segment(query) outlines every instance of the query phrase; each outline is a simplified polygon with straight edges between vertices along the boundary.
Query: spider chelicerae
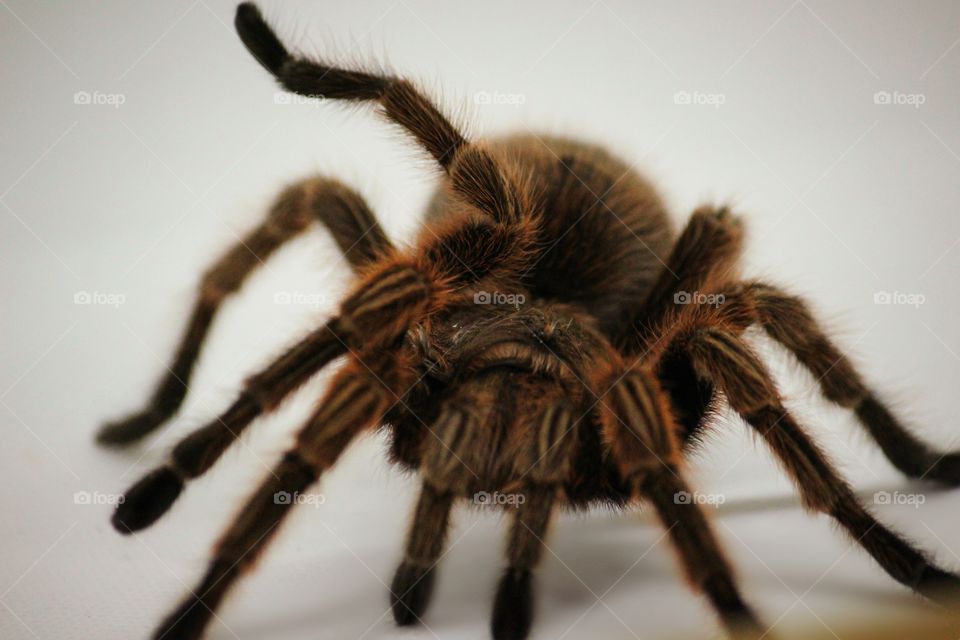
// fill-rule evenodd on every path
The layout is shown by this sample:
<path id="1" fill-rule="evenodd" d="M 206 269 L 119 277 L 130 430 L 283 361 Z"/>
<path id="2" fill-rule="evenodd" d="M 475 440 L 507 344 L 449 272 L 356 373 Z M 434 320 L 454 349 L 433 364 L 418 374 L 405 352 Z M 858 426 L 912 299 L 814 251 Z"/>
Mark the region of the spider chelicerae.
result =
<path id="1" fill-rule="evenodd" d="M 864 428 L 903 474 L 956 485 L 960 480 L 960 453 L 938 454 L 904 428 L 819 327 L 804 302 L 772 285 L 739 278 L 742 225 L 726 208 L 702 207 L 677 236 L 655 191 L 644 179 L 601 147 L 559 138 L 522 135 L 481 143 L 469 140 L 409 80 L 335 66 L 290 54 L 253 5 L 240 4 L 235 20 L 239 36 L 258 62 L 289 92 L 330 100 L 377 103 L 380 113 L 411 135 L 444 171 L 445 179 L 413 249 L 395 248 L 360 195 L 336 180 L 317 176 L 292 185 L 279 196 L 263 223 L 207 271 L 175 360 L 143 412 L 104 427 L 98 441 L 111 445 L 128 444 L 155 430 L 178 410 L 203 341 L 222 302 L 276 249 L 318 220 L 331 233 L 356 273 L 356 282 L 335 316 L 250 379 L 226 412 L 176 445 L 167 464 L 138 481 L 118 506 L 112 522 L 123 533 L 144 529 L 167 511 L 188 481 L 206 472 L 247 427 L 334 359 L 345 360 L 293 446 L 258 488 L 222 537 L 201 583 L 158 628 L 156 638 L 198 638 L 232 586 L 271 540 L 296 501 L 277 498 L 307 490 L 358 435 L 382 428 L 391 435 L 390 458 L 423 476 L 419 499 L 390 595 L 394 617 L 401 626 L 419 622 L 427 606 L 454 503 L 479 492 L 521 494 L 511 514 L 507 561 L 493 604 L 492 635 L 499 640 L 527 636 L 533 617 L 532 572 L 543 554 L 548 526 L 556 509 L 648 502 L 663 523 L 691 587 L 705 596 L 732 637 L 760 637 L 767 629 L 743 600 L 723 552 L 685 477 L 684 456 L 711 424 L 719 397 L 760 435 L 791 478 L 808 510 L 827 514 L 894 579 L 933 601 L 944 602 L 958 590 L 959 581 L 870 514 L 785 406 L 765 365 L 743 338 L 745 329 L 757 325 L 815 375 L 826 398 L 853 411 Z"/>

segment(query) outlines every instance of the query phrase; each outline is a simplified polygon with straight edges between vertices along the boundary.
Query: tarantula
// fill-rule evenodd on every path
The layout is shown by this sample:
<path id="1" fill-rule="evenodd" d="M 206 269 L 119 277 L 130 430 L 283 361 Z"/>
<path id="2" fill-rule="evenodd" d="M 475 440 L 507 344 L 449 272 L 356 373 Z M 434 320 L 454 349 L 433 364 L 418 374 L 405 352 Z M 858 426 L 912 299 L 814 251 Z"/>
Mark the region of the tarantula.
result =
<path id="1" fill-rule="evenodd" d="M 436 160 L 446 177 L 413 250 L 395 248 L 360 195 L 335 180 L 316 176 L 285 189 L 261 225 L 207 271 L 176 358 L 144 411 L 102 429 L 98 441 L 112 446 L 131 442 L 153 431 L 177 411 L 205 336 L 222 302 L 277 248 L 318 219 L 332 235 L 358 276 L 336 315 L 250 379 L 226 412 L 176 445 L 167 463 L 132 486 L 112 520 L 119 532 L 133 532 L 152 524 L 172 505 L 187 481 L 204 474 L 247 427 L 337 357 L 346 359 L 293 446 L 258 488 L 222 537 L 202 582 L 159 627 L 156 638 L 198 638 L 230 588 L 271 540 L 295 501 L 276 497 L 306 490 L 332 465 L 355 436 L 380 428 L 391 434 L 391 460 L 422 474 L 422 485 L 404 556 L 391 585 L 390 601 L 397 624 L 415 624 L 424 615 L 454 502 L 480 491 L 520 493 L 525 499 L 512 513 L 506 566 L 495 597 L 491 634 L 498 639 L 525 638 L 533 618 L 532 573 L 543 553 L 548 526 L 556 509 L 649 502 L 662 522 L 691 586 L 704 594 L 730 636 L 758 637 L 767 631 L 742 597 L 702 506 L 683 498 L 692 491 L 684 476 L 684 456 L 711 424 L 720 398 L 762 437 L 795 484 L 807 509 L 831 516 L 894 580 L 941 604 L 960 587 L 960 578 L 937 567 L 902 537 L 874 519 L 785 406 L 766 366 L 742 337 L 748 327 L 759 326 L 814 374 L 826 398 L 852 411 L 893 464 L 910 477 L 960 484 L 960 453 L 939 454 L 914 437 L 864 383 L 847 358 L 818 326 L 804 302 L 772 285 L 738 278 L 743 226 L 726 208 L 700 207 L 676 236 L 661 201 L 646 180 L 601 147 L 559 138 L 518 135 L 481 144 L 469 140 L 409 80 L 334 66 L 289 53 L 253 4 L 240 4 L 235 22 L 240 38 L 258 62 L 288 91 L 323 99 L 377 103 L 380 113 L 407 132 Z"/>

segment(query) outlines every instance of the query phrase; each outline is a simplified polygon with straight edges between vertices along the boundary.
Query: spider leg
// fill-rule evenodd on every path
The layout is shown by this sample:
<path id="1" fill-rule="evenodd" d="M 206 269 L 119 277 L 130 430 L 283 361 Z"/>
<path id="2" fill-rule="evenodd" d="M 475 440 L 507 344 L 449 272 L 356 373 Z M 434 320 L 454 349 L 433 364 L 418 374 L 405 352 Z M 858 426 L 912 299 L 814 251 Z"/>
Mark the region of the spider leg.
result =
<path id="1" fill-rule="evenodd" d="M 644 343 L 648 336 L 650 327 L 647 323 L 652 318 L 660 318 L 676 307 L 679 295 L 688 295 L 712 290 L 724 276 L 728 279 L 736 271 L 736 263 L 741 253 L 743 237 L 743 228 L 740 220 L 725 207 L 718 208 L 704 206 L 695 210 L 677 239 L 665 264 L 644 302 L 622 326 L 621 330 L 613 339 L 614 344 L 630 353 L 646 351 Z"/>
<path id="2" fill-rule="evenodd" d="M 545 395 L 546 407 L 541 411 L 535 411 L 529 442 L 518 457 L 516 467 L 523 482 L 519 495 L 525 498 L 514 511 L 507 546 L 508 565 L 500 580 L 495 598 L 491 623 L 492 635 L 495 640 L 509 640 L 526 638 L 530 629 L 534 612 L 532 572 L 542 558 L 544 543 L 562 482 L 567 478 L 576 442 L 573 411 L 558 398 Z"/>
<path id="3" fill-rule="evenodd" d="M 608 400 L 603 400 L 601 414 L 605 436 L 614 462 L 637 496 L 651 502 L 677 551 L 690 584 L 704 593 L 733 637 L 762 637 L 766 631 L 740 596 L 730 567 L 700 506 L 682 497 L 693 495 L 682 474 L 678 446 L 675 440 L 677 427 L 671 415 L 669 402 L 654 374 L 648 370 L 634 370 L 613 381 Z"/>
<path id="4" fill-rule="evenodd" d="M 199 583 L 174 611 L 169 614 L 155 631 L 154 640 L 192 640 L 200 637 L 230 588 L 245 570 L 249 568 L 277 532 L 278 526 L 294 506 L 291 501 L 278 500 L 276 496 L 286 494 L 293 496 L 305 490 L 319 478 L 319 472 L 295 452 L 290 452 L 272 469 L 270 474 L 248 500 L 244 508 L 216 546 L 213 558 Z"/>
<path id="5" fill-rule="evenodd" d="M 158 428 L 178 410 L 186 396 L 191 375 L 215 316 L 225 299 L 238 290 L 249 276 L 273 253 L 283 244 L 307 228 L 312 218 L 316 218 L 329 230 L 351 264 L 357 268 L 391 249 L 391 245 L 379 224 L 361 196 L 337 181 L 316 177 L 296 183 L 284 190 L 272 206 L 266 220 L 220 258 L 204 275 L 197 300 L 171 366 L 142 411 L 103 427 L 97 437 L 99 443 L 109 445 L 122 445 L 134 442 Z"/>
<path id="6" fill-rule="evenodd" d="M 376 216 L 365 200 L 357 191 L 337 180 L 319 176 L 307 181 L 304 185 L 312 197 L 307 198 L 310 213 L 321 222 L 337 244 L 343 255 L 355 271 L 359 271 L 383 256 L 390 254 L 394 249 L 394 245 L 389 239 Z"/>
<path id="7" fill-rule="evenodd" d="M 331 321 L 302 340 L 265 369 L 248 379 L 244 389 L 232 405 L 222 414 L 205 426 L 188 435 L 173 448 L 168 463 L 143 477 L 124 494 L 124 500 L 118 504 L 113 517 L 113 526 L 122 533 L 129 533 L 149 526 L 168 510 L 183 489 L 185 481 L 198 477 L 207 471 L 255 418 L 279 405 L 282 400 L 333 359 L 347 351 L 346 346 L 338 336 L 336 321 Z"/>
<path id="8" fill-rule="evenodd" d="M 521 640 L 527 637 L 532 623 L 534 609 L 533 594 L 533 569 L 540 562 L 544 547 L 544 541 L 554 510 L 557 491 L 557 486 L 529 485 L 523 490 L 524 501 L 516 509 L 511 527 L 507 549 L 508 553 L 508 564 L 499 582 L 494 602 L 491 628 L 493 640 Z"/>
<path id="9" fill-rule="evenodd" d="M 478 422 L 475 416 L 452 402 L 448 402 L 430 428 L 435 440 L 428 443 L 423 470 L 424 480 L 415 514 L 409 529 L 404 557 L 397 569 L 392 582 L 390 598 L 393 615 L 398 625 L 405 626 L 418 622 L 427 608 L 432 592 L 435 565 L 442 551 L 447 532 L 454 491 L 464 485 L 464 464 L 462 456 L 469 456 L 469 447 L 477 433 Z"/>
<path id="10" fill-rule="evenodd" d="M 303 95 L 358 102 L 376 100 L 387 118 L 410 132 L 450 176 L 452 190 L 467 203 L 502 223 L 511 223 L 531 214 L 526 194 L 513 174 L 500 165 L 486 149 L 469 142 L 457 128 L 426 98 L 409 81 L 389 76 L 339 68 L 291 54 L 264 20 L 258 8 L 251 3 L 242 3 L 237 9 L 235 25 L 241 39 L 254 57 L 287 90 Z"/>
<path id="11" fill-rule="evenodd" d="M 833 517 L 881 566 L 891 577 L 931 600 L 945 603 L 960 591 L 960 577 L 940 569 L 902 537 L 877 521 L 857 499 L 852 489 L 833 468 L 824 454 L 783 406 L 776 388 L 763 363 L 742 340 L 732 333 L 720 328 L 702 328 L 691 336 L 687 348 L 700 375 L 716 384 L 724 393 L 730 406 L 761 435 L 796 485 L 806 507 Z"/>
<path id="12" fill-rule="evenodd" d="M 749 283 L 745 289 L 754 302 L 761 325 L 771 337 L 792 352 L 802 364 L 810 370 L 817 379 L 825 396 L 841 406 L 853 409 L 859 421 L 884 452 L 888 459 L 903 473 L 912 478 L 928 478 L 953 485 L 960 485 L 960 452 L 941 453 L 931 448 L 913 435 L 869 389 L 851 363 L 820 328 L 804 302 L 771 286 L 758 283 Z"/>
<path id="13" fill-rule="evenodd" d="M 280 462 L 252 496 L 215 547 L 214 556 L 199 584 L 163 622 L 153 637 L 183 640 L 199 638 L 225 596 L 245 570 L 249 568 L 275 535 L 279 525 L 297 501 L 296 496 L 315 482 L 324 470 L 333 465 L 345 448 L 357 434 L 375 425 L 388 407 L 388 395 L 379 382 L 364 375 L 356 362 L 338 374 L 319 407 L 298 436 L 296 445 Z"/>
<path id="14" fill-rule="evenodd" d="M 640 317 L 657 317 L 666 309 L 676 304 L 675 295 L 680 292 L 691 293 L 713 288 L 720 277 L 728 279 L 736 267 L 736 263 L 740 256 L 743 242 L 743 228 L 740 221 L 725 207 L 717 208 L 705 206 L 695 210 L 673 247 L 666 266 L 648 296 Z"/>
<path id="15" fill-rule="evenodd" d="M 480 379 L 472 379 L 462 384 L 453 397 L 445 401 L 438 415 L 429 428 L 430 437 L 425 444 L 421 465 L 423 483 L 417 508 L 409 529 L 404 557 L 397 569 L 391 587 L 391 606 L 397 625 L 406 626 L 419 622 L 430 601 L 435 567 L 441 554 L 447 534 L 449 515 L 454 496 L 464 496 L 481 467 L 488 442 L 482 430 L 494 400 L 491 389 Z"/>
<path id="16" fill-rule="evenodd" d="M 423 482 L 415 513 L 408 534 L 404 557 L 396 571 L 390 587 L 390 604 L 396 623 L 401 626 L 413 625 L 420 620 L 431 599 L 434 579 L 434 569 L 442 553 L 449 526 L 449 519 L 454 497 L 451 492 L 434 487 L 428 482 Z"/>

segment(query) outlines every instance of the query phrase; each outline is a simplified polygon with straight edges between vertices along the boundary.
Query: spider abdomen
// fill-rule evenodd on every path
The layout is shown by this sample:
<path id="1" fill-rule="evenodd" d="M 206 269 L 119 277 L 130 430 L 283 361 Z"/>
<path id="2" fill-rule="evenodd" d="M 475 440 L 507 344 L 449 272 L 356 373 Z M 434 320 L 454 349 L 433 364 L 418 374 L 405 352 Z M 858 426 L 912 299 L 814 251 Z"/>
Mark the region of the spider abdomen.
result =
<path id="1" fill-rule="evenodd" d="M 528 180 L 544 214 L 537 244 L 543 250 L 535 265 L 524 277 L 524 285 L 534 297 L 575 304 L 593 316 L 602 332 L 609 336 L 642 303 L 670 250 L 674 236 L 664 205 L 652 185 L 627 164 L 600 146 L 555 137 L 521 134 L 489 141 L 489 147 L 504 163 L 517 168 Z M 440 191 L 429 207 L 428 220 L 437 220 L 449 212 L 444 191 Z"/>

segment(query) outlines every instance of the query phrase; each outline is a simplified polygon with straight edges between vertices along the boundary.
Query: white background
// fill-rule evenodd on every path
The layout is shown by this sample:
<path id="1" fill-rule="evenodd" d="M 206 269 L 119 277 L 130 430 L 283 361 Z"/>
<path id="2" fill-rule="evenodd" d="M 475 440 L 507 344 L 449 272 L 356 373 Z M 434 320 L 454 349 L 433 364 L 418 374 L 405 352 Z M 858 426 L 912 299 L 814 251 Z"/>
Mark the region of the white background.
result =
<path id="1" fill-rule="evenodd" d="M 251 488 L 285 448 L 326 380 L 323 375 L 274 416 L 260 421 L 208 476 L 194 483 L 166 518 L 137 537 L 122 538 L 109 527 L 110 505 L 75 505 L 74 492 L 116 494 L 161 461 L 173 442 L 227 406 L 245 376 L 330 314 L 350 279 L 331 239 L 317 230 L 280 251 L 218 318 L 182 413 L 158 435 L 124 453 L 98 450 L 91 440 L 100 422 L 141 406 L 176 344 L 201 270 L 258 220 L 273 194 L 288 181 L 318 170 L 343 178 L 365 193 L 393 238 L 409 241 L 437 173 L 412 145 L 363 109 L 275 102 L 276 89 L 231 31 L 233 4 L 216 0 L 65 2 L 0 1 L 0 292 L 0 424 L 4 428 L 0 573 L 0 636 L 7 638 L 142 638 L 198 577 L 211 544 Z M 960 371 L 957 287 L 960 245 L 960 6 L 947 2 L 897 2 L 571 3 L 435 3 L 402 0 L 381 3 L 269 2 L 263 7 L 285 38 L 300 49 L 346 61 L 378 61 L 419 80 L 450 109 L 468 114 L 476 135 L 531 129 L 603 142 L 657 181 L 678 224 L 702 201 L 731 202 L 750 227 L 746 272 L 778 281 L 807 296 L 873 382 L 925 437 L 944 448 L 957 439 L 956 407 Z M 373 439 L 355 445 L 320 487 L 326 504 L 300 508 L 254 573 L 236 590 L 210 634 L 216 638 L 483 638 L 502 557 L 502 525 L 493 514 L 459 513 L 425 629 L 398 632 L 387 612 L 386 588 L 399 555 L 415 485 L 383 462 L 383 442 Z M 804 516 L 769 455 L 735 419 L 725 419 L 690 467 L 698 488 L 726 499 L 715 526 L 738 568 L 745 593 L 780 638 L 810 629 L 841 638 L 850 623 L 880 614 L 930 615 L 822 518 Z M 539 577 L 537 637 L 716 637 L 716 624 L 707 606 L 686 591 L 658 527 L 645 516 L 598 514 L 558 521 Z M 811 377 L 774 352 L 771 358 L 791 405 L 869 502 L 878 487 L 916 494 L 867 440 L 849 415 L 822 402 Z M 954 569 L 960 567 L 956 494 L 938 493 L 919 506 L 876 507 L 876 511 Z M 874 294 L 885 291 L 924 295 L 921 306 L 874 304 Z M 324 302 L 313 306 L 275 305 L 276 292 L 316 293 Z M 679 90 L 723 96 L 720 107 L 675 104 Z M 875 104 L 878 90 L 923 96 L 922 106 Z M 123 295 L 121 306 L 74 304 L 78 292 Z M 74 104 L 78 91 L 122 97 L 122 106 Z M 522 106 L 474 104 L 481 91 L 512 95 Z"/>

